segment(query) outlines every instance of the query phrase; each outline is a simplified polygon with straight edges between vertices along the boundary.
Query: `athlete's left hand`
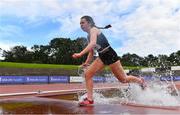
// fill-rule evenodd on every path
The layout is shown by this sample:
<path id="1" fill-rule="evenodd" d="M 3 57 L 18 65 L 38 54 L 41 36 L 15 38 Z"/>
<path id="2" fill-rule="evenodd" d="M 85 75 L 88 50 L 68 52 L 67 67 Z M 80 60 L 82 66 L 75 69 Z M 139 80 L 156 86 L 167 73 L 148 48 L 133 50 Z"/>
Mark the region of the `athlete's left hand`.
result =
<path id="1" fill-rule="evenodd" d="M 74 58 L 80 58 L 82 55 L 79 53 L 75 53 L 71 56 Z"/>

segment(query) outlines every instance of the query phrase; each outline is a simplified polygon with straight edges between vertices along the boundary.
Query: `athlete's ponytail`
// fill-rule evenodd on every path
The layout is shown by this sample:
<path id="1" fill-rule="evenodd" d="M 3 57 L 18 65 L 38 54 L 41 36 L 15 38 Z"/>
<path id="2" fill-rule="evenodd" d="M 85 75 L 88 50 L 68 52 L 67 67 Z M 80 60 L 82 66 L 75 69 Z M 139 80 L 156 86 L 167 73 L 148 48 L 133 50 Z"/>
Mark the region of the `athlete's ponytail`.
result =
<path id="1" fill-rule="evenodd" d="M 92 17 L 88 16 L 84 16 L 80 18 L 83 19 L 83 18 L 87 20 L 87 21 L 91 26 L 92 27 L 97 27 L 99 29 L 107 29 L 113 26 L 109 25 L 111 24 L 104 26 L 106 27 L 100 27 L 96 26 L 94 21 Z"/>
<path id="2" fill-rule="evenodd" d="M 100 27 L 94 26 L 97 27 L 99 29 L 107 29 L 113 27 L 110 25 L 111 24 L 107 25 L 104 27 Z"/>

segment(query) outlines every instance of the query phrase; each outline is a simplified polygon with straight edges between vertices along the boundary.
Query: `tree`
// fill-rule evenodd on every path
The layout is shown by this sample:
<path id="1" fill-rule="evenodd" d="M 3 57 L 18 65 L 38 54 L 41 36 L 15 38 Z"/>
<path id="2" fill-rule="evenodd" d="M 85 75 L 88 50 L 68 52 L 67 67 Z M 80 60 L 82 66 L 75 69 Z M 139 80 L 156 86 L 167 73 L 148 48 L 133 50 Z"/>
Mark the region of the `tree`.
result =
<path id="1" fill-rule="evenodd" d="M 24 46 L 15 46 L 8 51 L 3 50 L 2 56 L 5 57 L 3 61 L 14 62 L 18 62 L 37 63 L 41 63 L 60 64 L 80 64 L 85 61 L 87 55 L 83 56 L 83 57 L 78 59 L 74 59 L 71 57 L 73 53 L 76 53 L 81 51 L 85 48 L 88 43 L 86 38 L 82 37 L 78 37 L 77 39 L 73 40 L 69 38 L 56 38 L 52 39 L 48 45 L 35 45 L 31 47 L 31 51 L 28 51 L 26 47 Z M 120 60 L 121 60 L 123 66 L 136 66 L 157 67 L 176 66 L 180 65 L 180 49 L 179 51 L 172 53 L 169 57 L 166 55 L 162 55 L 154 56 L 151 54 L 146 57 L 141 57 L 136 54 L 132 54 L 128 53 L 123 55 Z M 0 50 L 1 52 L 1 47 Z"/>
<path id="2" fill-rule="evenodd" d="M 142 66 L 143 62 L 143 58 L 135 54 L 132 54 L 128 53 L 124 55 L 123 55 L 121 59 L 122 65 L 127 66 Z"/>
<path id="3" fill-rule="evenodd" d="M 32 58 L 32 53 L 30 51 L 29 52 L 25 46 L 16 46 L 10 49 L 12 50 L 9 51 L 4 51 L 3 53 L 3 57 L 5 57 L 5 61 L 18 62 L 31 62 L 32 61 L 31 56 Z"/>
<path id="4" fill-rule="evenodd" d="M 158 58 L 157 57 L 152 55 L 151 53 L 149 56 L 148 54 L 148 56 L 144 58 L 144 62 L 146 63 L 146 66 L 153 67 L 157 66 L 158 62 Z"/>
<path id="5" fill-rule="evenodd" d="M 32 56 L 32 61 L 35 63 L 50 63 L 49 56 L 50 51 L 50 47 L 48 45 L 42 46 L 44 45 L 33 45 L 35 46 L 31 47 L 33 55 Z"/>
<path id="6" fill-rule="evenodd" d="M 85 47 L 86 43 L 86 42 L 85 38 L 81 37 L 82 38 L 78 38 L 75 40 L 71 40 L 70 38 L 66 39 L 68 38 L 55 38 L 52 40 L 51 40 L 49 45 L 50 47 L 50 55 L 51 63 L 66 64 L 79 64 L 86 59 L 83 57 L 79 59 L 75 60 L 72 58 L 72 54 L 76 52 L 80 52 Z"/>
<path id="7" fill-rule="evenodd" d="M 170 55 L 167 60 L 170 61 L 170 65 L 172 66 L 172 65 L 176 66 L 180 65 L 180 50 L 171 54 Z"/>
<path id="8" fill-rule="evenodd" d="M 160 67 L 164 68 L 170 66 L 170 62 L 166 59 L 168 59 L 168 56 L 166 55 L 158 55 L 158 64 L 156 64 Z"/>

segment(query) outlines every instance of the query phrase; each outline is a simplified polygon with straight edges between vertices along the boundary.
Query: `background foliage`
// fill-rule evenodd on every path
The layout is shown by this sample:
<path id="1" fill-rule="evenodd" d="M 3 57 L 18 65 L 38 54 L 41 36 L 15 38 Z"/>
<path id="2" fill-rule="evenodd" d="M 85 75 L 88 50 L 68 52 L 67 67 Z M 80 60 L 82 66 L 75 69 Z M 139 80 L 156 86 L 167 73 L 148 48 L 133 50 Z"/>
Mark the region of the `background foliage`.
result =
<path id="1" fill-rule="evenodd" d="M 33 45 L 29 51 L 26 46 L 15 46 L 8 51 L 4 50 L 3 49 L 3 54 L 4 60 L 0 60 L 4 62 L 9 62 L 28 63 L 32 63 L 49 64 L 53 64 L 78 65 L 85 61 L 87 55 L 86 55 L 79 59 L 74 59 L 72 58 L 72 54 L 76 52 L 80 52 L 87 45 L 87 41 L 85 37 L 80 37 L 72 41 L 70 38 L 55 38 L 50 41 L 48 45 Z M 168 56 L 166 55 L 162 55 L 154 56 L 151 54 L 145 57 L 141 57 L 135 54 L 131 54 L 129 53 L 125 54 L 121 57 L 119 57 L 123 66 L 132 66 L 159 67 L 172 66 L 176 66 L 180 65 L 180 50 L 176 52 L 174 52 Z"/>

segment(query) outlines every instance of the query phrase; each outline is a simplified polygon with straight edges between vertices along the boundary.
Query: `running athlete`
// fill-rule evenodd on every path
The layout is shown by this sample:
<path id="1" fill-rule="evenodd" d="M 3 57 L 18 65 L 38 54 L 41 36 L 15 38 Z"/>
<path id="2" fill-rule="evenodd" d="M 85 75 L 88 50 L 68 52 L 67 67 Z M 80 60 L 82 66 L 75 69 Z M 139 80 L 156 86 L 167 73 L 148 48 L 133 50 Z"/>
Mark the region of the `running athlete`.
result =
<path id="1" fill-rule="evenodd" d="M 106 29 L 112 26 L 109 25 L 104 28 L 101 28 L 96 26 L 92 17 L 88 16 L 83 16 L 82 18 L 81 16 L 80 23 L 81 29 L 86 32 L 87 32 L 88 36 L 88 40 L 89 42 L 87 46 L 79 53 L 75 53 L 71 56 L 74 58 L 79 58 L 88 53 L 87 59 L 86 59 L 85 63 L 81 64 L 84 66 L 91 64 L 90 65 L 85 72 L 85 79 L 86 83 L 87 97 L 81 102 L 79 102 L 79 105 L 82 106 L 88 106 L 93 104 L 94 103 L 93 98 L 93 82 L 92 78 L 95 74 L 97 72 L 101 70 L 107 65 L 109 66 L 112 72 L 120 82 L 125 83 L 129 83 L 131 82 L 141 84 L 139 85 L 143 88 L 145 87 L 145 83 L 143 78 L 139 78 L 131 75 L 128 76 L 124 71 L 120 61 L 117 54 L 112 48 L 108 42 L 108 41 L 105 36 L 100 30 L 101 29 Z M 91 61 L 92 61 L 94 53 L 94 49 L 95 50 L 97 51 L 99 56 L 90 64 Z"/>

